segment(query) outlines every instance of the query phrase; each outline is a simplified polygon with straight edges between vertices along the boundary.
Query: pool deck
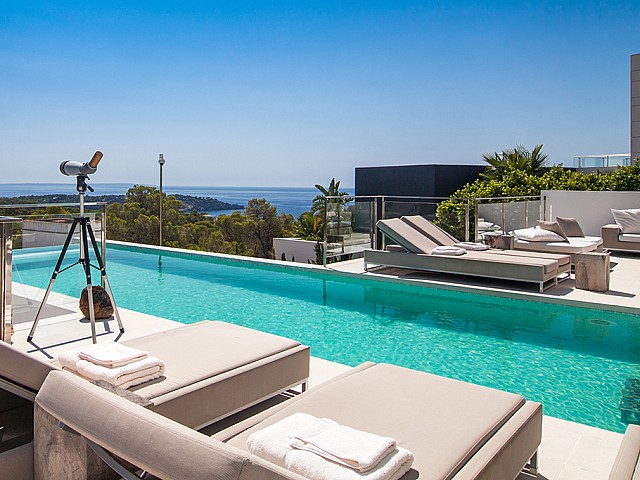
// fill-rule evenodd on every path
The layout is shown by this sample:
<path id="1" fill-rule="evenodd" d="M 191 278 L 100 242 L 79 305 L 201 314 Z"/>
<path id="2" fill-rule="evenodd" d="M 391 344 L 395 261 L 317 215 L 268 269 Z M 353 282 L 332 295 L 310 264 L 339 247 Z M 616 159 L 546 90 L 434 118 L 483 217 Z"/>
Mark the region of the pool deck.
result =
<path id="1" fill-rule="evenodd" d="M 593 480 L 607 478 L 622 440 L 622 434 L 612 432 L 544 415 L 543 424 L 543 439 L 539 452 L 539 473 L 535 477 L 522 473 L 517 480 L 536 478 L 540 480 Z M 34 298 L 42 298 L 42 290 L 14 283 L 14 329 L 13 342 L 15 346 L 29 353 L 51 359 L 72 348 L 91 343 L 90 326 L 78 309 L 78 300 L 52 293 L 31 343 L 26 340 L 39 304 Z M 640 282 L 637 278 L 640 265 L 639 259 L 620 259 L 615 266 L 615 275 L 612 274 L 611 285 L 619 294 L 598 294 L 591 292 L 576 291 L 570 292 L 569 285 L 556 287 L 543 296 L 565 296 L 575 300 L 591 302 L 620 300 L 624 307 L 633 306 L 631 299 L 637 304 L 640 293 Z M 115 320 L 97 322 L 98 341 L 113 341 L 117 339 L 130 339 L 183 325 L 177 322 L 120 308 L 120 312 L 126 333 L 120 335 Z M 311 388 L 349 369 L 350 367 L 318 358 L 312 357 L 309 384 Z M 364 274 L 362 260 L 331 265 L 333 269 L 354 274 Z M 397 272 L 404 278 L 408 274 L 411 280 L 426 281 L 407 272 Z M 522 294 L 523 290 L 514 290 L 515 295 Z M 623 273 L 629 277 L 624 279 L 619 278 Z M 629 285 L 634 285 L 635 292 L 630 289 Z M 385 276 L 394 275 L 386 271 Z M 463 285 L 457 282 L 453 286 Z M 479 288 L 476 284 L 471 288 Z"/>
<path id="2" fill-rule="evenodd" d="M 415 270 L 387 267 L 377 267 L 365 272 L 363 258 L 332 264 L 327 268 L 349 275 L 381 276 L 393 281 L 430 284 L 438 287 L 532 300 L 541 300 L 547 302 L 640 314 L 640 255 L 612 252 L 610 259 L 611 266 L 610 277 L 610 289 L 606 292 L 593 292 L 575 288 L 575 281 L 573 273 L 571 278 L 545 290 L 544 293 L 538 293 L 536 285 L 518 282 L 498 281 L 471 277 L 422 272 Z"/>

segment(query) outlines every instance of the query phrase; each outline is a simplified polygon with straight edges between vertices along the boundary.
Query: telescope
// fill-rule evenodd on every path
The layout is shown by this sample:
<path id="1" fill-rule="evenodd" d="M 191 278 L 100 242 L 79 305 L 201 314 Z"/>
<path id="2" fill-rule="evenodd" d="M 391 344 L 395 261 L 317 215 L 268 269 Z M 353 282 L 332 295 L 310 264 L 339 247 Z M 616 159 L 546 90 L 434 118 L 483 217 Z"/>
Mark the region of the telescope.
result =
<path id="1" fill-rule="evenodd" d="M 88 175 L 97 172 L 97 167 L 103 156 L 102 151 L 96 151 L 90 161 L 83 163 L 67 160 L 60 163 L 60 172 L 67 176 L 76 176 L 76 188 L 79 194 L 79 216 L 74 218 L 69 230 L 61 252 L 28 336 L 26 341 L 31 342 L 35 333 L 43 308 L 47 303 L 48 298 L 58 274 L 76 265 L 81 265 L 84 270 L 86 279 L 89 310 L 89 320 L 91 325 L 92 343 L 97 344 L 94 304 L 91 275 L 91 267 L 100 270 L 103 284 L 112 305 L 121 333 L 124 333 L 124 328 L 111 290 L 102 256 L 99 250 L 90 220 L 84 212 L 86 190 L 93 192 L 93 188 L 87 185 Z M 77 228 L 80 234 L 79 251 L 79 258 L 77 262 L 62 268 L 64 258 L 73 239 Z M 89 244 L 93 248 L 94 256 L 99 266 L 92 265 L 89 253 Z"/>
<path id="2" fill-rule="evenodd" d="M 97 167 L 103 156 L 103 152 L 96 151 L 89 162 L 82 163 L 68 160 L 64 161 L 60 164 L 60 171 L 63 175 L 70 176 L 84 176 L 95 173 L 97 171 Z"/>

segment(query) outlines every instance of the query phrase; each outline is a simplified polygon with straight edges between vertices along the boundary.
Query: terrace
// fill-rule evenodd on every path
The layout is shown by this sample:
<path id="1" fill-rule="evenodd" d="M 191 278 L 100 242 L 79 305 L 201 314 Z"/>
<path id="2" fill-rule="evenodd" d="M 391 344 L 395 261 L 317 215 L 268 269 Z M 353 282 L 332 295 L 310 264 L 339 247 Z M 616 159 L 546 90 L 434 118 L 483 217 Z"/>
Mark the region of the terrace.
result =
<path id="1" fill-rule="evenodd" d="M 436 275 L 404 269 L 384 268 L 365 272 L 363 259 L 356 259 L 328 264 L 327 268 L 342 275 L 376 277 L 395 283 L 429 285 L 461 291 L 481 292 L 494 296 L 525 299 L 628 313 L 640 314 L 637 299 L 640 294 L 640 281 L 637 277 L 640 258 L 632 254 L 614 253 L 610 256 L 612 268 L 610 290 L 601 293 L 575 289 L 575 276 L 542 294 L 504 282 L 455 277 L 441 274 Z M 543 421 L 543 441 L 539 451 L 539 471 L 537 479 L 607 478 L 622 439 L 621 434 L 548 416 Z M 70 349 L 91 342 L 87 326 L 74 298 L 54 293 L 50 297 L 34 343 L 26 342 L 43 290 L 14 282 L 13 289 L 13 320 L 15 332 L 12 337 L 15 346 L 32 355 L 49 360 Z M 173 328 L 177 323 L 172 320 L 121 308 L 122 318 L 127 331 L 121 338 L 113 321 L 99 322 L 99 341 L 128 340 Z M 312 356 L 309 384 L 312 388 L 351 368 Z M 533 477 L 522 473 L 521 479 Z M 323 270 L 323 267 L 307 267 L 311 269 Z M 273 264 L 287 265 L 284 261 Z"/>

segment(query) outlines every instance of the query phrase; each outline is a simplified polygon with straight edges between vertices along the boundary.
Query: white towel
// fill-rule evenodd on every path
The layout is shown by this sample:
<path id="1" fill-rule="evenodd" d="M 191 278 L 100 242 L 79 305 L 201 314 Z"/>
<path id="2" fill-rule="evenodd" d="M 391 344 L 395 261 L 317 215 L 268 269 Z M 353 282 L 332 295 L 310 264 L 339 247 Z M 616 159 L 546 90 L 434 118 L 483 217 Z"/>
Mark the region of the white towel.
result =
<path id="1" fill-rule="evenodd" d="M 284 468 L 313 480 L 398 480 L 410 469 L 413 462 L 413 454 L 405 449 L 397 447 L 379 462 L 375 468 L 365 473 L 361 473 L 351 468 L 330 461 L 309 451 L 292 448 L 290 444 L 290 437 L 304 430 L 317 424 L 318 420 L 325 421 L 304 413 L 296 413 L 272 425 L 251 434 L 247 441 L 250 452 Z"/>
<path id="2" fill-rule="evenodd" d="M 290 443 L 291 447 L 313 452 L 337 463 L 342 464 L 361 472 L 366 472 L 372 469 L 385 457 L 396 449 L 396 440 L 390 437 L 384 437 L 333 423 L 335 425 L 323 424 L 322 428 L 312 427 L 294 435 Z"/>
<path id="3" fill-rule="evenodd" d="M 63 367 L 71 370 L 92 381 L 99 380 L 103 380 L 111 384 L 125 389 L 160 377 L 164 374 L 165 367 L 164 362 L 154 357 L 150 357 L 120 367 L 110 368 L 94 364 L 88 361 L 80 359 L 77 350 L 62 354 L 57 359 Z"/>
<path id="4" fill-rule="evenodd" d="M 465 249 L 452 246 L 439 246 L 435 248 L 429 253 L 432 255 L 455 256 L 463 255 L 467 253 Z"/>
<path id="5" fill-rule="evenodd" d="M 490 247 L 487 245 L 482 243 L 472 242 L 459 242 L 452 245 L 455 247 L 462 248 L 466 250 L 473 251 L 481 251 L 488 250 Z"/>
<path id="6" fill-rule="evenodd" d="M 97 365 L 101 365 L 110 368 L 123 366 L 148 357 L 148 352 L 136 349 L 114 342 L 106 342 L 83 347 L 78 350 L 80 359 L 89 361 Z"/>

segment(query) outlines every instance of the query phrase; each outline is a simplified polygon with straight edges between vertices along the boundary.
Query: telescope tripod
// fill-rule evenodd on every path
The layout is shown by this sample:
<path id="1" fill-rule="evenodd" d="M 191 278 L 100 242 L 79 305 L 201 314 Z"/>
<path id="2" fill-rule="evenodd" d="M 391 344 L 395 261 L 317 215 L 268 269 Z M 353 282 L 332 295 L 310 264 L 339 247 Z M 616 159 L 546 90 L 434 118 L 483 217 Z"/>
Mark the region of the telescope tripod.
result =
<path id="1" fill-rule="evenodd" d="M 84 195 L 87 189 L 94 190 L 86 185 L 87 175 L 77 175 L 77 189 L 80 195 L 80 215 L 74 219 L 65 241 L 48 286 L 35 318 L 34 323 L 27 338 L 28 343 L 32 340 L 44 306 L 45 306 L 58 274 L 63 272 L 78 264 L 82 265 L 85 273 L 87 289 L 89 312 L 93 344 L 97 343 L 95 321 L 95 314 L 92 290 L 91 271 L 92 267 L 100 270 L 105 289 L 112 304 L 120 332 L 124 334 L 124 329 L 111 289 L 102 257 L 99 250 L 89 218 L 84 216 Z M 78 227 L 80 228 L 80 249 L 79 260 L 61 270 L 61 267 L 69 246 Z M 98 266 L 91 265 L 89 257 L 89 240 L 91 243 Z"/>

